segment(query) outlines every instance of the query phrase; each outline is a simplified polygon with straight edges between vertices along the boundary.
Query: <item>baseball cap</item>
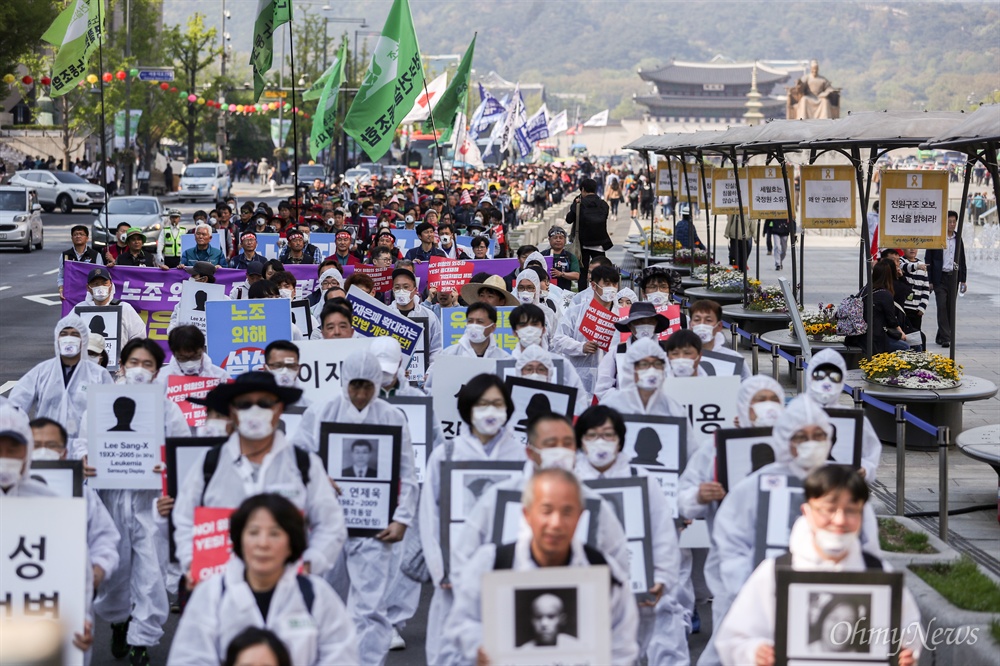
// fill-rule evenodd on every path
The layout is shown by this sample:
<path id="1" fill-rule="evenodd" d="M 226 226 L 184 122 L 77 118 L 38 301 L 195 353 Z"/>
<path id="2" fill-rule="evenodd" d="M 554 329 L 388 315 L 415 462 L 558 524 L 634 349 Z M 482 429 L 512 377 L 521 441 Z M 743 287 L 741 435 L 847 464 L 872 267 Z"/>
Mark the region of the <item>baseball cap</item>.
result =
<path id="1" fill-rule="evenodd" d="M 252 275 L 256 275 L 263 276 L 263 263 L 256 261 L 252 261 L 247 264 L 246 274 L 249 276 Z"/>
<path id="2" fill-rule="evenodd" d="M 89 335 L 87 348 L 89 353 L 99 354 L 105 350 L 105 337 L 97 333 L 90 333 Z"/>
<path id="3" fill-rule="evenodd" d="M 32 440 L 32 436 L 28 417 L 25 413 L 10 403 L 5 403 L 0 408 L 0 437 L 8 437 L 22 444 L 27 445 Z"/>
<path id="4" fill-rule="evenodd" d="M 87 282 L 88 284 L 96 279 L 102 278 L 111 281 L 111 277 L 110 273 L 107 268 L 103 267 L 98 267 L 93 269 L 88 273 Z"/>

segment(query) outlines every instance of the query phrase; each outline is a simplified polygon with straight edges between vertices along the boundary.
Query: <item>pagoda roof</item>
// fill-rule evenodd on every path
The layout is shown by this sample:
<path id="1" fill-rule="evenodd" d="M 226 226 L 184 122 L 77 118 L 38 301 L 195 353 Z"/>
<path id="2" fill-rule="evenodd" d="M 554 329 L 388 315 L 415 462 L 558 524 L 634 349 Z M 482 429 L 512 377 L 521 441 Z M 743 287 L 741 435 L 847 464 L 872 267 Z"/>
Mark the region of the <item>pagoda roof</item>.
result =
<path id="1" fill-rule="evenodd" d="M 710 84 L 735 85 L 750 85 L 752 71 L 755 63 L 751 62 L 738 63 L 730 62 L 714 62 L 700 63 L 680 61 L 671 61 L 668 65 L 654 70 L 644 71 L 640 69 L 638 73 L 643 80 L 662 83 L 671 83 L 697 85 Z M 787 80 L 790 76 L 788 72 L 773 68 L 758 62 L 757 67 L 758 86 L 773 84 Z"/>
<path id="2" fill-rule="evenodd" d="M 734 108 L 745 109 L 747 98 L 743 96 L 721 97 L 707 97 L 672 95 L 653 95 L 651 96 L 637 96 L 633 101 L 654 108 L 661 108 L 666 107 L 682 109 L 704 110 L 715 109 L 730 109 Z M 784 99 L 776 99 L 766 97 L 759 99 L 764 108 L 783 108 L 786 103 Z"/>

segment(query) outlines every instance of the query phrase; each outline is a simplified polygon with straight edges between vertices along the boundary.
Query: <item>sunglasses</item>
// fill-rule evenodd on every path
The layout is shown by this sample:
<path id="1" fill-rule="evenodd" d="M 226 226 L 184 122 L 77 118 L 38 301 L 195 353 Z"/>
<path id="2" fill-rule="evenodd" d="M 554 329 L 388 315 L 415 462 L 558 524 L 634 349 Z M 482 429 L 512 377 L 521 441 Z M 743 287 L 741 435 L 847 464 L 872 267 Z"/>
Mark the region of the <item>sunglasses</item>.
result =
<path id="1" fill-rule="evenodd" d="M 832 381 L 838 383 L 843 380 L 843 374 L 839 369 L 833 368 L 820 368 L 813 371 L 811 376 L 815 380 L 822 380 L 828 378 Z"/>
<path id="2" fill-rule="evenodd" d="M 250 408 L 254 406 L 260 407 L 264 409 L 271 409 L 278 404 L 279 400 L 272 398 L 261 398 L 256 401 L 244 400 L 237 400 L 232 403 L 232 407 L 238 411 L 242 411 Z"/>

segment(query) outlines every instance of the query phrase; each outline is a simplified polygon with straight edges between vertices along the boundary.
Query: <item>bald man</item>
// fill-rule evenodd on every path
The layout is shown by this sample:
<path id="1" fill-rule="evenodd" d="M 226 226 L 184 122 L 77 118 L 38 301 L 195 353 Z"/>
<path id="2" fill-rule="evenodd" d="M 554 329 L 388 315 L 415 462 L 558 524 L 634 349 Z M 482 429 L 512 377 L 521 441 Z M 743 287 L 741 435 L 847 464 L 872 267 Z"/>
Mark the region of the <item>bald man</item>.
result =
<path id="1" fill-rule="evenodd" d="M 531 622 L 535 638 L 519 647 L 545 647 L 576 648 L 579 644 L 577 638 L 569 634 L 560 632 L 566 625 L 566 615 L 562 599 L 552 593 L 543 593 L 534 599 L 531 606 L 532 617 Z"/>

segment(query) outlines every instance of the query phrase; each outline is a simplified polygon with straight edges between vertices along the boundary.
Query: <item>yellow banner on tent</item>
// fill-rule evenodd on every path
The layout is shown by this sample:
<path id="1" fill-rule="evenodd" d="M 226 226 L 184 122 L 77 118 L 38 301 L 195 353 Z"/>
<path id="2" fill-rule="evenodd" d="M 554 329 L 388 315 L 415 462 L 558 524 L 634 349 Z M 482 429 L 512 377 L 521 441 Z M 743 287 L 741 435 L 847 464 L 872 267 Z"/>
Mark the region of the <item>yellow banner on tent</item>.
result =
<path id="1" fill-rule="evenodd" d="M 718 215 L 735 215 L 739 213 L 739 200 L 737 193 L 736 169 L 715 167 L 712 171 L 711 177 L 712 181 L 711 191 L 712 213 Z M 742 206 L 744 214 L 749 214 L 748 200 L 749 192 L 745 168 L 739 171 L 739 194 L 742 200 Z"/>
<path id="2" fill-rule="evenodd" d="M 836 229 L 841 228 L 854 229 L 857 222 L 856 189 L 855 169 L 848 165 L 833 166 L 824 166 L 810 165 L 801 167 L 800 175 L 801 193 L 799 200 L 799 217 L 803 228 Z"/>
<path id="3" fill-rule="evenodd" d="M 783 178 L 780 166 L 774 165 L 756 166 L 749 167 L 750 193 L 750 217 L 756 219 L 789 219 L 789 208 L 794 209 L 794 191 L 789 181 Z M 790 208 L 787 203 L 786 195 L 791 195 L 793 204 Z"/>
<path id="4" fill-rule="evenodd" d="M 881 247 L 941 249 L 946 248 L 947 228 L 947 210 L 949 175 L 946 171 L 913 170 L 885 170 L 881 177 L 879 229 Z"/>

